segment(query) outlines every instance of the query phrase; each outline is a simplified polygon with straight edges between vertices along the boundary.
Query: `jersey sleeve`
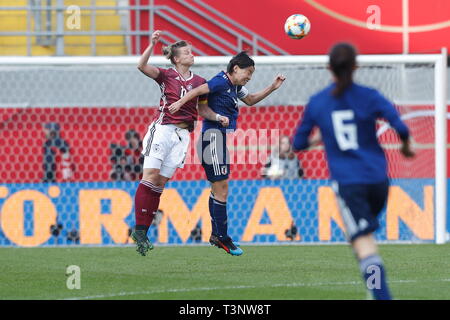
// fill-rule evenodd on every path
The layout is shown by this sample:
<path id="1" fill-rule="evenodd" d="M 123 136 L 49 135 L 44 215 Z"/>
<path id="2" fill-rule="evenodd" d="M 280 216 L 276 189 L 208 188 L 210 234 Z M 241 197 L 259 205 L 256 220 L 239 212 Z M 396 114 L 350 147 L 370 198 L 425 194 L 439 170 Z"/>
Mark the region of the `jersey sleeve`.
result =
<path id="1" fill-rule="evenodd" d="M 305 109 L 303 119 L 299 123 L 295 134 L 293 138 L 292 145 L 294 150 L 297 151 L 305 149 L 309 147 L 308 139 L 310 134 L 312 130 L 315 125 L 315 123 L 311 114 L 311 107 L 309 103 Z"/>
<path id="2" fill-rule="evenodd" d="M 160 68 L 158 67 L 159 72 L 158 77 L 154 79 L 158 84 L 162 84 L 165 81 L 166 77 L 167 69 Z"/>
<path id="3" fill-rule="evenodd" d="M 238 90 L 237 94 L 238 98 L 242 100 L 243 99 L 244 99 L 248 96 L 249 92 L 247 88 L 244 86 L 238 86 Z"/>
<path id="4" fill-rule="evenodd" d="M 208 94 L 203 95 L 199 96 L 198 100 L 198 104 L 206 104 L 207 102 Z M 204 80 L 203 78 L 200 84 L 201 85 L 205 84 L 206 82 L 205 78 Z"/>
<path id="5" fill-rule="evenodd" d="M 401 119 L 398 112 L 395 108 L 393 104 L 377 91 L 375 91 L 373 102 L 378 115 L 376 116 L 386 119 L 389 123 L 396 131 L 399 135 L 402 140 L 405 140 L 409 138 L 409 129 Z"/>
<path id="6" fill-rule="evenodd" d="M 222 91 L 227 90 L 228 86 L 226 79 L 225 79 L 222 77 L 217 76 L 211 79 L 212 80 L 207 81 L 208 87 L 210 92 L 208 93 L 213 93 Z"/>

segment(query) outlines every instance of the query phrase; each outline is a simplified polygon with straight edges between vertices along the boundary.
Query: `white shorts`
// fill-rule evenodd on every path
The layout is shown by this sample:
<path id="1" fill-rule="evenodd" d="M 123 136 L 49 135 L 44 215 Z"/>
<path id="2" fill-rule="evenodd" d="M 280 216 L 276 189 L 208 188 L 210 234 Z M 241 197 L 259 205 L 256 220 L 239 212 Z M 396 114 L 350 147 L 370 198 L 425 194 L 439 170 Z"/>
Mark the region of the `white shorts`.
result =
<path id="1" fill-rule="evenodd" d="M 177 168 L 183 168 L 190 140 L 190 134 L 188 130 L 180 128 L 172 124 L 167 124 L 163 125 L 153 122 L 149 127 L 147 132 L 143 140 L 143 149 L 142 154 L 145 156 L 143 169 L 155 168 L 160 170 L 160 175 L 171 178 L 175 172 Z"/>

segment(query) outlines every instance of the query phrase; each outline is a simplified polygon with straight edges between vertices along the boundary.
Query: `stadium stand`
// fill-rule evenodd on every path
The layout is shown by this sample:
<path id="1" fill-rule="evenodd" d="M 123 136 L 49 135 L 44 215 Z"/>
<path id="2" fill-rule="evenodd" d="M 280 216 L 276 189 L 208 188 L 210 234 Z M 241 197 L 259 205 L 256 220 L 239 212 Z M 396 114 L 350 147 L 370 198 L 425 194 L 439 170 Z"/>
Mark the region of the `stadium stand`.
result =
<path id="1" fill-rule="evenodd" d="M 0 32 L 12 32 L 21 34 L 0 37 L 0 55 L 30 55 L 37 56 L 56 55 L 56 38 L 55 40 L 57 14 L 55 9 L 57 4 L 57 0 L 36 0 L 30 2 L 26 0 L 1 0 L 0 6 L 16 8 L 12 10 L 0 10 Z M 81 10 L 80 23 L 80 28 L 72 30 L 64 23 L 64 31 L 69 32 L 73 31 L 80 32 L 94 31 L 95 36 L 85 35 L 72 36 L 68 35 L 64 37 L 64 54 L 71 56 L 83 56 L 92 54 L 92 47 L 95 47 L 95 55 L 124 55 L 128 54 L 125 35 L 96 35 L 103 31 L 120 32 L 127 29 L 126 23 L 117 10 L 106 10 L 96 9 L 95 14 L 95 19 L 91 17 L 91 10 Z M 91 5 L 92 0 L 64 0 L 64 4 L 67 8 L 74 5 L 81 7 Z M 113 7 L 117 5 L 117 0 L 99 0 L 94 3 L 96 7 L 108 6 Z M 54 34 L 50 36 L 32 36 L 27 39 L 26 31 L 42 32 L 49 31 Z M 72 13 L 64 11 L 65 22 Z M 29 10 L 29 3 L 34 5 L 38 10 Z M 27 41 L 30 41 L 30 49 L 27 48 Z M 50 6 L 51 10 L 46 10 L 46 6 Z"/>

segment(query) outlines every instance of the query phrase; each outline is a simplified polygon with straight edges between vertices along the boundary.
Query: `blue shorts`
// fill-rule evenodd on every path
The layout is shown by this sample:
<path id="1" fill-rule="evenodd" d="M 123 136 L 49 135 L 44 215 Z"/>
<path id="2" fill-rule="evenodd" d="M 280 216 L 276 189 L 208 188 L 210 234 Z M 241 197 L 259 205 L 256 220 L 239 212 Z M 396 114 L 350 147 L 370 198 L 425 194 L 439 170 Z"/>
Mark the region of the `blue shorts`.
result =
<path id="1" fill-rule="evenodd" d="M 216 129 L 209 129 L 202 133 L 199 142 L 199 147 L 202 147 L 197 149 L 202 152 L 198 155 L 202 162 L 202 165 L 205 171 L 208 181 L 215 182 L 228 179 L 230 170 L 230 158 L 228 150 L 226 146 L 226 133 Z"/>
<path id="2" fill-rule="evenodd" d="M 379 228 L 378 216 L 386 204 L 389 188 L 389 182 L 387 179 L 385 182 L 374 184 L 362 184 L 340 185 L 334 181 L 332 185 L 336 195 L 341 215 L 343 219 L 346 229 L 346 236 L 351 243 L 360 236 L 372 233 Z"/>

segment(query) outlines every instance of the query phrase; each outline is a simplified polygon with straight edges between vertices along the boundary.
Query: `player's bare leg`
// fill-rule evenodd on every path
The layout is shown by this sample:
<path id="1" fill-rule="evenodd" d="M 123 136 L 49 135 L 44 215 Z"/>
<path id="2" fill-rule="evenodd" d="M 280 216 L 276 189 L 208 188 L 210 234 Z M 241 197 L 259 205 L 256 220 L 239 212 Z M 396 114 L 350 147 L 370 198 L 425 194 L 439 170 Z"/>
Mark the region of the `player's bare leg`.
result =
<path id="1" fill-rule="evenodd" d="M 158 208 L 159 203 L 159 199 L 163 189 L 169 178 L 160 175 L 160 170 L 155 168 L 146 168 L 143 173 L 143 177 L 136 193 L 135 201 L 136 219 L 136 226 L 131 235 L 132 239 L 136 242 L 136 251 L 145 256 L 148 251 L 153 249 L 153 245 L 147 236 L 147 232 L 153 220 L 154 214 Z"/>
<path id="2" fill-rule="evenodd" d="M 374 236 L 371 234 L 367 235 L 366 235 L 359 237 L 354 241 L 353 240 L 352 246 L 356 255 L 359 260 L 364 259 L 372 255 L 378 254 L 378 250 L 376 242 Z"/>
<path id="3" fill-rule="evenodd" d="M 228 180 L 220 180 L 222 181 L 218 181 L 211 184 L 211 189 L 214 195 L 214 198 L 222 202 L 226 202 L 227 201 L 228 193 Z"/>
<path id="4" fill-rule="evenodd" d="M 143 174 L 142 180 L 148 181 L 161 188 L 164 188 L 166 183 L 170 180 L 170 179 L 161 175 L 160 174 L 160 169 L 152 168 L 148 168 L 150 169 L 144 169 Z"/>

